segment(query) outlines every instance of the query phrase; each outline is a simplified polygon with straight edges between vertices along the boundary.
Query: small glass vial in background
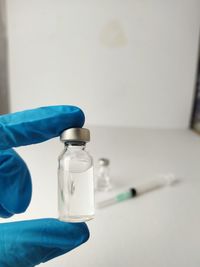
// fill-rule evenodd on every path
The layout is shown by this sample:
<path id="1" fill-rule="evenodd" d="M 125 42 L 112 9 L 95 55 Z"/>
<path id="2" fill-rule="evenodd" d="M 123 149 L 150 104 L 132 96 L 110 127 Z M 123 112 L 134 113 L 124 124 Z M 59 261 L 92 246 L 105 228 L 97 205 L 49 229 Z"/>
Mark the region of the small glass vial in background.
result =
<path id="1" fill-rule="evenodd" d="M 58 176 L 58 204 L 59 218 L 61 221 L 74 222 L 83 222 L 92 219 L 94 216 L 94 186 L 93 163 L 93 159 L 85 149 L 86 143 L 90 141 L 90 133 L 88 129 L 82 128 L 71 128 L 61 133 L 60 140 L 64 143 L 65 147 L 63 151 L 59 157 Z"/>
<path id="2" fill-rule="evenodd" d="M 110 162 L 109 159 L 104 158 L 100 158 L 98 162 L 99 163 L 99 167 L 97 175 L 96 188 L 99 191 L 108 191 L 112 188 L 110 176 L 109 171 L 109 166 Z"/>

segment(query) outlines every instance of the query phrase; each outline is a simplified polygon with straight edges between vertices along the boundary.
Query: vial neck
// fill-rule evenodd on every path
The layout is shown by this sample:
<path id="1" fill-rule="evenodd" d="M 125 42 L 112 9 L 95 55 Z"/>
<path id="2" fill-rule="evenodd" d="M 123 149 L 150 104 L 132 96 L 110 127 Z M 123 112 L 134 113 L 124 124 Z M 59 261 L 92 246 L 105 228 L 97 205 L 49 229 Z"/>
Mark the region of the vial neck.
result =
<path id="1" fill-rule="evenodd" d="M 84 150 L 85 149 L 86 143 L 85 142 L 81 142 L 77 141 L 78 142 L 65 142 L 65 146 L 67 149 L 74 150 L 81 150 L 79 149 Z"/>
<path id="2" fill-rule="evenodd" d="M 109 166 L 105 165 L 103 165 L 99 167 L 99 171 L 101 172 L 105 172 L 108 173 L 109 171 Z"/>

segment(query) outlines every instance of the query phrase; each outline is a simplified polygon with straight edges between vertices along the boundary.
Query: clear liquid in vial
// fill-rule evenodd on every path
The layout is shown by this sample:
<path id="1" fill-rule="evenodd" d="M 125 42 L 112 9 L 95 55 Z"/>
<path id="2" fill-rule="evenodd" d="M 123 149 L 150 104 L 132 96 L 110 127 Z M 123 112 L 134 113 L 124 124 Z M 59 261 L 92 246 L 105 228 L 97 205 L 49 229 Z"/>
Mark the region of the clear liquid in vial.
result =
<path id="1" fill-rule="evenodd" d="M 89 169 L 83 172 L 73 172 L 65 171 L 61 168 L 59 171 L 59 184 L 58 188 L 59 192 L 58 191 L 59 199 L 59 208 L 60 220 L 64 221 L 73 222 L 80 222 L 89 220 L 94 218 L 94 194 L 93 167 L 90 167 Z"/>

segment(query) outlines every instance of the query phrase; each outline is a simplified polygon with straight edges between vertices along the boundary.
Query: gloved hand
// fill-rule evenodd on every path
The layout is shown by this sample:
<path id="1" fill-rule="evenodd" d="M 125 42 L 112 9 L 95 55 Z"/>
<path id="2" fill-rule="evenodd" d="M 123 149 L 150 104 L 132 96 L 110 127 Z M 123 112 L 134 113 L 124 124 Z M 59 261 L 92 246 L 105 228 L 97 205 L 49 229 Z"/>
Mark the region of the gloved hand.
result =
<path id="1" fill-rule="evenodd" d="M 57 136 L 65 129 L 73 127 L 82 127 L 84 123 L 84 114 L 79 108 L 71 106 L 51 106 L 0 116 L 0 217 L 8 218 L 15 214 L 24 212 L 30 203 L 32 191 L 31 177 L 28 169 L 25 163 L 22 159 L 12 148 L 41 142 Z M 67 223 L 61 222 L 56 219 L 40 219 L 38 220 L 26 221 L 0 224 L 0 267 L 31 267 L 63 254 L 71 250 L 89 239 L 89 232 L 85 223 Z"/>

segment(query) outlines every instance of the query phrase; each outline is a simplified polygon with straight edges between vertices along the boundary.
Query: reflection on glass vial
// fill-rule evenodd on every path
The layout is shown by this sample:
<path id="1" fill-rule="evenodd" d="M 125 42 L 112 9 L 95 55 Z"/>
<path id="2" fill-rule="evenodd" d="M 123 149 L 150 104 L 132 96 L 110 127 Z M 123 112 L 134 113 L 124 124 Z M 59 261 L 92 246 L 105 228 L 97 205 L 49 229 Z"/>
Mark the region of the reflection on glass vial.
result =
<path id="1" fill-rule="evenodd" d="M 94 187 L 93 164 L 93 159 L 85 149 L 86 144 L 90 139 L 90 133 L 88 129 L 80 128 L 72 128 L 64 131 L 61 135 L 61 140 L 65 145 L 64 151 L 62 153 L 59 158 L 58 177 L 58 203 L 59 219 L 63 221 L 74 222 L 81 222 L 89 220 L 94 217 Z"/>
<path id="2" fill-rule="evenodd" d="M 96 189 L 99 191 L 109 191 L 112 187 L 109 171 L 109 167 L 110 161 L 108 159 L 104 158 L 100 158 L 99 161 L 99 167 L 97 176 Z"/>

